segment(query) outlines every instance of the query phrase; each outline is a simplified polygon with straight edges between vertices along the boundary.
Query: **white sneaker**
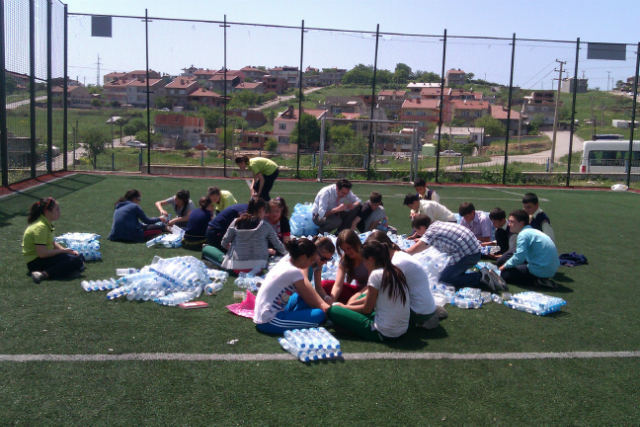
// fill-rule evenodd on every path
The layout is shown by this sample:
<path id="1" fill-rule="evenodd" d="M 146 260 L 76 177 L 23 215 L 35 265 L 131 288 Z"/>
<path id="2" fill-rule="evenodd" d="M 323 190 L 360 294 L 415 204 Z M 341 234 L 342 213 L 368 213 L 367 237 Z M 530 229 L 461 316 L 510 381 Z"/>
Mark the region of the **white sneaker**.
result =
<path id="1" fill-rule="evenodd" d="M 40 283 L 44 278 L 44 274 L 41 272 L 34 271 L 36 272 L 32 272 L 31 275 L 32 279 L 35 284 L 40 284 Z"/>
<path id="2" fill-rule="evenodd" d="M 438 327 L 440 322 L 440 320 L 438 316 L 437 315 L 433 315 L 430 319 L 420 324 L 415 325 L 420 328 L 427 329 L 434 329 Z"/>

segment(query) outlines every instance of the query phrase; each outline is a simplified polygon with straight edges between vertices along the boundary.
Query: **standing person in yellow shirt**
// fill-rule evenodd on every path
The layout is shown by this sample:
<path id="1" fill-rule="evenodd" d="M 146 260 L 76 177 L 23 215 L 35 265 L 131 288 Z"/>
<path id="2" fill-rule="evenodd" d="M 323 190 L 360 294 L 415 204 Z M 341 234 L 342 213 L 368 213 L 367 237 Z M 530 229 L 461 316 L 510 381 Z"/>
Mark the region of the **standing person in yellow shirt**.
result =
<path id="1" fill-rule="evenodd" d="M 59 204 L 51 197 L 47 197 L 31 205 L 27 220 L 29 224 L 23 235 L 22 252 L 33 281 L 38 284 L 43 280 L 63 279 L 67 277 L 78 277 L 84 266 L 84 260 L 75 250 L 64 248 L 54 240 L 54 229 L 53 222 L 59 219 L 61 213 Z"/>
<path id="2" fill-rule="evenodd" d="M 268 202 L 271 199 L 269 194 L 279 173 L 278 165 L 274 162 L 266 158 L 260 157 L 256 157 L 249 159 L 246 155 L 235 157 L 235 162 L 241 170 L 249 169 L 253 174 L 252 189 L 252 197 L 257 196 Z"/>

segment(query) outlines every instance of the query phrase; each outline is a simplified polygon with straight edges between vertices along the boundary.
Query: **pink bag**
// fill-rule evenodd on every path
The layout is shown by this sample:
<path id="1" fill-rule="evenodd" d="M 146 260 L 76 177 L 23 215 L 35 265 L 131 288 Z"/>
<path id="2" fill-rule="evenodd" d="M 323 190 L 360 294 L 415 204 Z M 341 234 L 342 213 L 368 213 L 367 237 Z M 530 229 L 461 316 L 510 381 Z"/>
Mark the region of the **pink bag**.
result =
<path id="1" fill-rule="evenodd" d="M 225 307 L 231 311 L 231 312 L 239 316 L 250 318 L 252 319 L 254 317 L 255 301 L 255 297 L 248 289 L 246 292 L 246 297 L 244 301 L 240 303 L 232 304 Z"/>

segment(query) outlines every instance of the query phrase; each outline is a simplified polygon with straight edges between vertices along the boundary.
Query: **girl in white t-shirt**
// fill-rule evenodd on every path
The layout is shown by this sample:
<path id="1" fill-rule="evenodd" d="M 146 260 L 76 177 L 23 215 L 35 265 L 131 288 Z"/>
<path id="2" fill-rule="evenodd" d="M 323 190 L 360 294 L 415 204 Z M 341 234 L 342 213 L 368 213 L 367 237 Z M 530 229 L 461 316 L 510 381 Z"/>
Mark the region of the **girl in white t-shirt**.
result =
<path id="1" fill-rule="evenodd" d="M 366 290 L 358 300 L 350 301 L 348 305 L 340 303 L 334 303 L 326 314 L 336 326 L 344 328 L 353 332 L 362 338 L 373 341 L 398 338 L 407 332 L 409 323 L 410 313 L 409 291 L 405 277 L 401 270 L 392 264 L 388 245 L 374 241 L 363 244 L 361 251 L 363 261 L 370 272 Z"/>
<path id="2" fill-rule="evenodd" d="M 386 234 L 380 231 L 374 231 L 368 237 L 366 242 L 374 241 L 388 245 L 393 265 L 397 267 L 404 273 L 409 291 L 411 315 L 410 321 L 410 325 L 428 329 L 435 329 L 439 324 L 439 318 L 436 312 L 437 308 L 430 287 L 428 275 L 422 267 L 419 261 L 414 257 L 404 252 L 395 244 L 390 239 Z M 440 310 L 446 314 L 444 310 Z"/>
<path id="3" fill-rule="evenodd" d="M 306 270 L 314 263 L 317 250 L 313 242 L 306 239 L 288 241 L 285 246 L 290 256 L 282 259 L 278 264 L 269 271 L 257 295 L 255 305 L 254 321 L 258 330 L 265 333 L 282 334 L 287 330 L 317 327 L 325 322 L 325 312 L 330 308 L 312 288 L 305 285 L 304 276 L 300 270 Z"/>

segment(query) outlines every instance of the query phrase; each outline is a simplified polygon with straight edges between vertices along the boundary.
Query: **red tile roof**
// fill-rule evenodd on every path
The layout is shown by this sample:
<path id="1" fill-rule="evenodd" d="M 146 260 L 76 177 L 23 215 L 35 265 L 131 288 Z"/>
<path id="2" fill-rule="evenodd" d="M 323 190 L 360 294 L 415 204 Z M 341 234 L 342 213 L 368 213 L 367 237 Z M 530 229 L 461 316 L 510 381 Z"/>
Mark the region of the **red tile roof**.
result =
<path id="1" fill-rule="evenodd" d="M 252 67 L 248 66 L 241 68 L 240 71 L 259 72 L 262 73 L 267 74 L 267 71 Z"/>
<path id="2" fill-rule="evenodd" d="M 402 109 L 437 109 L 439 104 L 439 99 L 427 99 L 423 100 L 417 99 L 411 99 L 403 101 Z"/>
<path id="3" fill-rule="evenodd" d="M 477 110 L 483 110 L 489 108 L 489 104 L 487 101 L 465 100 L 452 100 L 451 102 L 452 106 L 456 109 Z"/>
<path id="4" fill-rule="evenodd" d="M 437 88 L 422 88 L 420 92 L 421 96 L 433 96 L 440 95 L 441 92 L 439 87 Z M 449 88 L 445 88 L 445 96 L 450 90 Z"/>
<path id="5" fill-rule="evenodd" d="M 192 86 L 192 85 L 196 85 L 198 84 L 193 78 L 185 77 L 178 77 L 166 86 L 166 88 L 180 88 L 178 89 L 188 88 Z"/>
<path id="6" fill-rule="evenodd" d="M 235 89 L 243 89 L 252 90 L 264 84 L 261 82 L 257 82 L 253 83 L 243 82 L 236 86 Z"/>
<path id="7" fill-rule="evenodd" d="M 400 90 L 396 91 L 392 90 L 383 90 L 377 95 L 380 96 L 393 96 L 394 94 L 397 96 L 403 97 L 406 93 L 406 91 L 402 91 Z"/>
<path id="8" fill-rule="evenodd" d="M 64 92 L 64 88 L 61 86 L 54 86 L 52 89 L 52 93 L 62 93 Z M 80 87 L 81 86 L 68 86 L 67 88 L 67 92 L 69 93 L 76 89 Z"/>
<path id="9" fill-rule="evenodd" d="M 117 88 L 125 86 L 132 82 L 132 79 L 118 79 L 116 80 L 103 85 L 104 88 Z"/>
<path id="10" fill-rule="evenodd" d="M 491 109 L 491 115 L 495 118 L 499 120 L 507 120 L 507 118 L 508 110 L 502 106 L 492 106 Z M 520 112 L 513 110 L 511 110 L 511 120 L 519 120 L 520 118 Z"/>
<path id="11" fill-rule="evenodd" d="M 127 73 L 121 72 L 113 72 L 106 74 L 105 77 L 111 77 L 116 78 L 124 75 Z"/>
<path id="12" fill-rule="evenodd" d="M 204 118 L 200 117 L 187 116 L 179 114 L 158 114 L 155 116 L 154 123 L 156 125 L 186 126 L 204 126 Z"/>
<path id="13" fill-rule="evenodd" d="M 200 88 L 187 96 L 194 97 L 202 97 L 219 98 L 223 98 L 223 96 L 215 92 L 208 90 L 204 88 Z"/>
<path id="14" fill-rule="evenodd" d="M 283 117 L 283 114 L 287 113 L 288 109 L 280 113 L 276 119 L 277 120 L 298 121 L 298 108 L 293 108 L 291 116 L 287 116 Z M 324 113 L 328 110 L 308 109 L 302 109 L 303 114 L 309 114 L 313 116 L 317 119 Z"/>
<path id="15" fill-rule="evenodd" d="M 131 81 L 128 85 L 128 86 L 137 87 L 145 87 L 147 86 L 146 79 L 138 79 Z M 153 86 L 155 84 L 162 81 L 162 79 L 149 79 L 149 86 Z"/>
<path id="16" fill-rule="evenodd" d="M 452 74 L 465 74 L 465 72 L 461 70 L 452 69 L 447 71 L 449 72 L 447 73 Z"/>
<path id="17" fill-rule="evenodd" d="M 212 77 L 207 80 L 211 81 L 225 81 L 225 77 L 223 73 L 219 73 L 221 74 L 216 74 L 212 76 Z M 228 70 L 226 77 L 226 81 L 231 81 L 239 77 L 235 74 L 231 74 Z"/>

